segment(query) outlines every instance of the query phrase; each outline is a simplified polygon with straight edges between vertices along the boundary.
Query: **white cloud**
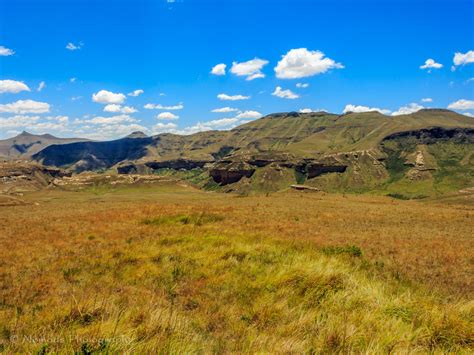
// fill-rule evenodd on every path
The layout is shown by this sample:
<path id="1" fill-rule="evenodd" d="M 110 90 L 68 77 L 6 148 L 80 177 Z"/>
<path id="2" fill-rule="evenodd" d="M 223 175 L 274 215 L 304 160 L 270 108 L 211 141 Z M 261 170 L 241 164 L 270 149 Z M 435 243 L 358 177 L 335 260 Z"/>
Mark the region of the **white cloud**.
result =
<path id="1" fill-rule="evenodd" d="M 430 58 L 425 61 L 425 64 L 419 67 L 421 69 L 428 69 L 428 71 L 431 71 L 431 69 L 439 69 L 443 67 L 443 65 Z"/>
<path id="2" fill-rule="evenodd" d="M 36 113 L 36 114 L 49 112 L 51 106 L 47 103 L 30 100 L 19 100 L 15 102 L 7 104 L 0 104 L 0 113 L 4 112 L 8 113 L 23 114 L 32 113 Z"/>
<path id="3" fill-rule="evenodd" d="M 4 128 L 8 128 L 27 127 L 34 125 L 41 118 L 38 116 L 37 116 L 15 115 L 7 118 L 1 118 L 0 116 L 0 127 Z"/>
<path id="4" fill-rule="evenodd" d="M 166 133 L 175 133 L 177 128 L 177 125 L 174 123 L 160 123 L 162 122 L 158 123 L 153 127 L 153 134 Z"/>
<path id="5" fill-rule="evenodd" d="M 237 112 L 238 110 L 239 109 L 228 107 L 223 107 L 221 108 L 214 109 L 210 112 L 217 113 L 224 113 Z"/>
<path id="6" fill-rule="evenodd" d="M 283 89 L 279 86 L 277 86 L 275 90 L 272 94 L 274 96 L 287 99 L 296 99 L 300 96 L 294 93 L 290 90 L 289 89 L 285 90 L 281 90 Z"/>
<path id="7" fill-rule="evenodd" d="M 276 73 L 277 78 L 284 79 L 292 79 L 308 77 L 324 73 L 331 69 L 341 69 L 345 67 L 341 63 L 336 62 L 332 59 L 325 56 L 323 52 L 319 51 L 309 51 L 307 48 L 291 49 L 286 55 L 282 56 L 282 58 L 274 69 Z"/>
<path id="8" fill-rule="evenodd" d="M 43 81 L 41 81 L 37 88 L 38 93 L 39 92 L 43 90 L 46 86 L 45 82 Z"/>
<path id="9" fill-rule="evenodd" d="M 404 115 L 414 113 L 424 108 L 424 107 L 416 103 L 410 103 L 409 105 L 401 107 L 396 111 L 392 113 L 392 116 Z"/>
<path id="10" fill-rule="evenodd" d="M 226 74 L 226 64 L 222 63 L 215 65 L 211 70 L 211 74 L 215 75 L 222 76 Z"/>
<path id="11" fill-rule="evenodd" d="M 11 117 L 5 118 L 0 118 L 0 128 L 11 129 L 27 129 L 28 131 L 32 131 L 36 133 L 47 133 L 53 131 L 58 131 L 63 132 L 70 131 L 68 128 L 68 120 L 69 120 L 67 116 L 58 116 L 54 117 L 52 116 L 44 118 L 47 121 L 40 122 L 41 119 L 40 116 L 15 115 Z"/>
<path id="12" fill-rule="evenodd" d="M 472 50 L 471 50 L 467 52 L 463 54 L 464 53 L 456 52 L 453 59 L 453 61 L 454 65 L 458 66 L 467 64 L 474 63 L 474 51 Z"/>
<path id="13" fill-rule="evenodd" d="M 160 104 L 155 104 L 149 103 L 143 106 L 145 107 L 143 108 L 148 109 L 169 110 L 180 110 L 184 108 L 184 105 L 181 103 L 177 105 L 165 106 L 164 106 Z"/>
<path id="14" fill-rule="evenodd" d="M 463 115 L 474 118 L 474 114 L 468 112 L 464 112 L 466 113 L 463 113 Z"/>
<path id="15" fill-rule="evenodd" d="M 76 82 L 77 78 L 75 77 L 73 77 L 68 80 L 72 83 Z"/>
<path id="16" fill-rule="evenodd" d="M 314 112 L 312 109 L 308 108 L 302 108 L 304 109 L 300 109 L 299 112 L 300 113 L 310 113 Z"/>
<path id="17" fill-rule="evenodd" d="M 137 112 L 138 111 L 134 108 L 129 106 L 123 106 L 115 104 L 109 104 L 104 107 L 104 112 L 108 112 L 129 114 Z"/>
<path id="18" fill-rule="evenodd" d="M 344 114 L 350 112 L 359 113 L 376 111 L 383 114 L 388 114 L 392 111 L 385 109 L 381 109 L 376 107 L 372 107 L 357 105 L 347 104 L 349 105 L 346 105 L 343 111 Z"/>
<path id="19" fill-rule="evenodd" d="M 262 117 L 262 114 L 259 112 L 251 110 L 247 110 L 249 111 L 244 111 L 239 113 L 235 118 L 240 119 L 257 119 Z"/>
<path id="20" fill-rule="evenodd" d="M 15 54 L 16 53 L 12 50 L 3 46 L 0 46 L 0 56 L 10 56 Z"/>
<path id="21" fill-rule="evenodd" d="M 234 61 L 230 71 L 237 76 L 246 76 L 246 80 L 250 81 L 259 78 L 264 78 L 265 76 L 261 71 L 263 67 L 269 63 L 267 60 L 260 59 L 255 57 L 254 59 L 244 62 L 239 63 Z"/>
<path id="22" fill-rule="evenodd" d="M 54 121 L 62 123 L 67 123 L 69 121 L 69 117 L 67 116 L 49 116 L 45 118 L 50 121 Z"/>
<path id="23" fill-rule="evenodd" d="M 137 120 L 126 114 L 120 114 L 122 115 L 117 115 L 108 117 L 98 116 L 91 119 L 85 121 L 85 123 L 88 123 L 96 125 L 113 124 L 117 124 L 127 122 L 137 122 Z"/>
<path id="24" fill-rule="evenodd" d="M 459 110 L 467 110 L 474 109 L 474 100 L 468 100 L 462 99 L 448 105 L 448 109 Z"/>
<path id="25" fill-rule="evenodd" d="M 120 93 L 115 93 L 105 90 L 100 90 L 100 91 L 92 95 L 92 100 L 95 102 L 103 104 L 121 104 L 125 101 L 126 97 L 124 94 Z"/>
<path id="26" fill-rule="evenodd" d="M 148 132 L 148 129 L 145 127 L 136 123 L 107 123 L 102 125 L 98 128 L 89 126 L 81 126 L 81 128 L 75 130 L 75 134 L 85 138 L 101 140 L 108 139 L 112 139 L 122 137 L 131 134 L 132 132 L 139 131 Z"/>
<path id="27" fill-rule="evenodd" d="M 175 120 L 179 118 L 180 117 L 170 112 L 162 112 L 156 116 L 157 119 L 164 120 Z"/>
<path id="28" fill-rule="evenodd" d="M 422 97 L 421 102 L 425 102 L 429 103 L 433 102 L 433 99 L 431 98 L 423 98 Z"/>
<path id="29" fill-rule="evenodd" d="M 217 128 L 226 127 L 235 123 L 240 119 L 236 118 L 223 118 L 221 119 L 220 119 L 208 121 L 204 123 L 205 125 L 213 128 Z"/>
<path id="30" fill-rule="evenodd" d="M 133 92 L 128 93 L 128 96 L 136 97 L 144 93 L 144 90 L 140 89 L 136 89 L 138 90 L 134 90 Z"/>
<path id="31" fill-rule="evenodd" d="M 223 93 L 218 95 L 217 94 L 217 98 L 224 101 L 230 101 L 245 100 L 250 99 L 250 96 L 236 95 L 228 95 Z"/>
<path id="32" fill-rule="evenodd" d="M 308 88 L 309 86 L 309 84 L 307 83 L 297 83 L 296 86 L 298 88 Z"/>
<path id="33" fill-rule="evenodd" d="M 10 80 L 0 80 L 0 94 L 5 93 L 18 93 L 22 91 L 31 91 L 29 87 L 27 85 L 20 81 Z"/>
<path id="34" fill-rule="evenodd" d="M 79 50 L 83 47 L 84 43 L 82 42 L 78 43 L 77 45 L 71 42 L 69 42 L 66 46 L 65 48 L 71 51 Z"/>

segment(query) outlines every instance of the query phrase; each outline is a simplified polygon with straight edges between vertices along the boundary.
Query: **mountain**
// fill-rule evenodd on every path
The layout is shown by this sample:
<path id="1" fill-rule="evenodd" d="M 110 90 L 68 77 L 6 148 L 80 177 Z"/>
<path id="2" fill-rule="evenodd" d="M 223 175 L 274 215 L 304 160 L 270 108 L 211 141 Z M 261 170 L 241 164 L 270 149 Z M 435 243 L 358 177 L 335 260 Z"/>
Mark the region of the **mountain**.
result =
<path id="1" fill-rule="evenodd" d="M 50 135 L 51 134 L 35 135 L 25 131 L 15 137 L 4 140 L 0 140 L 0 158 L 9 159 L 28 159 L 32 156 L 48 146 L 55 144 L 64 144 L 81 141 L 85 141 L 85 139 L 71 138 L 60 138 Z"/>
<path id="2" fill-rule="evenodd" d="M 157 173 L 179 174 L 209 188 L 216 188 L 228 191 L 252 192 L 273 191 L 288 188 L 292 183 L 304 184 L 328 191 L 348 191 L 361 192 L 378 190 L 398 196 L 419 197 L 474 186 L 474 119 L 448 110 L 436 109 L 425 109 L 408 115 L 386 116 L 377 112 L 351 113 L 340 115 L 323 112 L 301 113 L 296 112 L 273 114 L 227 131 L 209 131 L 186 136 L 167 134 L 145 137 L 140 134 L 109 142 L 79 142 L 60 146 L 52 145 L 35 154 L 33 158 L 43 163 L 76 171 L 107 169 L 114 168 L 120 173 Z"/>

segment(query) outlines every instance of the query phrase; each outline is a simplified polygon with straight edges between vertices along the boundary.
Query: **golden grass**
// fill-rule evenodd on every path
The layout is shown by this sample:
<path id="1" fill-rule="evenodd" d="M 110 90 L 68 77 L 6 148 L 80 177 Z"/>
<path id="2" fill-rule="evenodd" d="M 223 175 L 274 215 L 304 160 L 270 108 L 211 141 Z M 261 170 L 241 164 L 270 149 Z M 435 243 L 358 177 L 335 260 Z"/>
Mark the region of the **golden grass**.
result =
<path id="1" fill-rule="evenodd" d="M 141 189 L 121 189 L 100 194 L 49 191 L 26 196 L 40 205 L 1 207 L 0 213 L 0 349 L 6 352 L 118 352 L 141 353 L 166 352 L 414 352 L 439 351 L 469 352 L 474 350 L 472 286 L 472 236 L 474 209 L 467 206 L 446 206 L 407 201 L 393 201 L 387 198 L 291 193 L 252 197 L 240 197 L 180 189 L 150 187 Z"/>

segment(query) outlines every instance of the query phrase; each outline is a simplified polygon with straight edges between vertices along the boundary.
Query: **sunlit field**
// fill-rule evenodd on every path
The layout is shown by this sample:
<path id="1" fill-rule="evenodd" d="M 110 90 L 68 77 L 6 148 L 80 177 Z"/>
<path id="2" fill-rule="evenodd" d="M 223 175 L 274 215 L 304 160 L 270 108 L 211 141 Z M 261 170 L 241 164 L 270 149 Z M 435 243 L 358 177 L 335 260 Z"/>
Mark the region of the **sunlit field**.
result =
<path id="1" fill-rule="evenodd" d="M 164 184 L 155 187 L 100 188 L 79 192 L 50 190 L 25 195 L 30 205 L 0 208 L 0 350 L 7 352 L 175 352 L 394 352 L 439 351 L 469 352 L 474 350 L 474 305 L 472 298 L 474 208 L 468 204 L 404 201 L 381 197 L 292 192 L 255 196 L 244 196 L 203 192 L 191 188 Z"/>

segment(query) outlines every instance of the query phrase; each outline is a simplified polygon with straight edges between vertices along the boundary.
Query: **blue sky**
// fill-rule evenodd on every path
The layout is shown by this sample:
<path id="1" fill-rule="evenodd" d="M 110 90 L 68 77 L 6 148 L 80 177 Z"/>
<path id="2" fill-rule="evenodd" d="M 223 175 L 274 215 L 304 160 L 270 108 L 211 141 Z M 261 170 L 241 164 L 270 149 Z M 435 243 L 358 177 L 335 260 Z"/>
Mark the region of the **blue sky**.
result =
<path id="1" fill-rule="evenodd" d="M 142 130 L 149 134 L 163 132 L 188 133 L 210 129 L 228 129 L 236 125 L 274 112 L 322 109 L 337 113 L 377 109 L 388 115 L 412 112 L 423 107 L 449 107 L 468 115 L 474 114 L 474 10 L 472 1 L 457 0 L 433 1 L 422 0 L 336 1 L 282 0 L 174 0 L 87 0 L 0 0 L 0 138 L 12 136 L 23 130 L 39 133 L 107 139 L 117 138 L 136 130 Z M 214 75 L 210 72 L 218 64 L 226 64 L 225 75 Z M 228 112 L 211 112 L 223 108 L 236 109 Z M 217 74 L 224 74 L 221 65 L 213 71 Z M 141 90 L 138 96 L 130 96 L 136 90 Z"/>

